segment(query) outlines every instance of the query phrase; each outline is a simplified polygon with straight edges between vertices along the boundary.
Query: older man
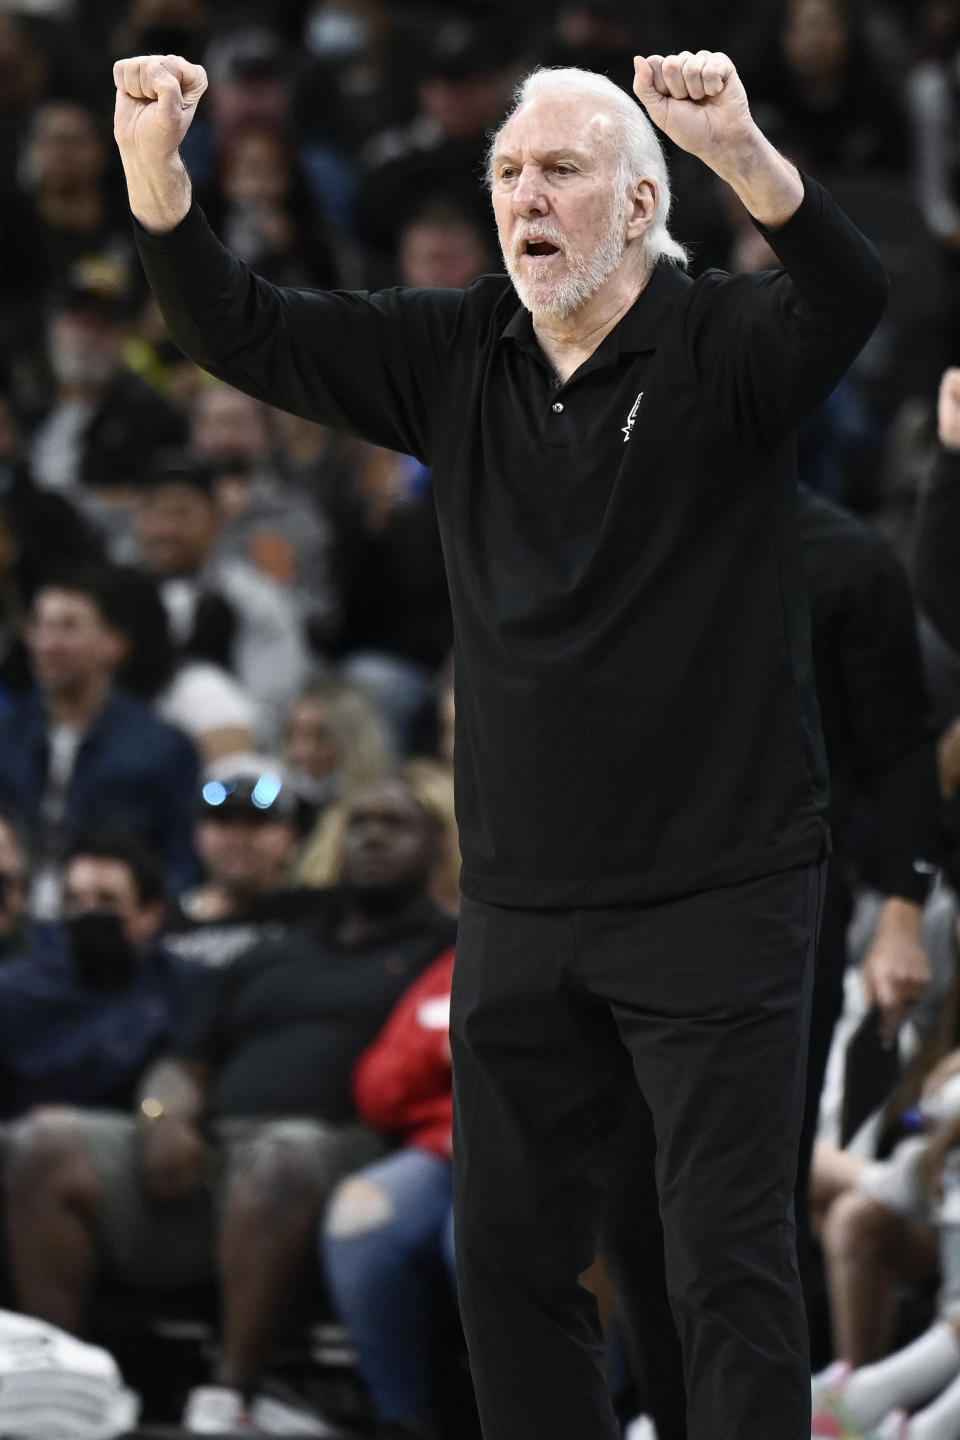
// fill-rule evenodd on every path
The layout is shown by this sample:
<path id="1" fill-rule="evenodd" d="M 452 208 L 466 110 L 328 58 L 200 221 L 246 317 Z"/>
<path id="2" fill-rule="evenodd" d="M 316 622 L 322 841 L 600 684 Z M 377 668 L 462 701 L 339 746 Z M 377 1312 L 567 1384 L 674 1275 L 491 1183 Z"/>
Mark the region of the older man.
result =
<path id="1" fill-rule="evenodd" d="M 812 678 L 794 509 L 793 426 L 827 395 L 876 323 L 886 287 L 876 254 L 813 181 L 804 181 L 755 127 L 735 66 L 722 54 L 637 57 L 634 90 L 658 126 L 732 185 L 783 261 L 785 273 L 687 280 L 668 228 L 669 184 L 656 133 L 628 96 L 589 71 L 535 72 L 491 147 L 491 193 L 509 276 L 484 277 L 463 291 L 394 290 L 375 295 L 280 292 L 248 273 L 210 235 L 176 152 L 205 86 L 203 70 L 172 55 L 119 61 L 116 125 L 144 262 L 173 334 L 200 364 L 258 396 L 432 464 L 456 629 L 457 777 L 465 892 L 451 1018 L 456 1107 L 456 1191 L 461 1302 L 486 1440 L 596 1440 L 616 1433 L 598 1359 L 595 1308 L 577 1278 L 592 1259 L 601 1155 L 635 1073 L 655 1118 L 669 1282 L 685 1350 L 691 1440 L 805 1440 L 810 1415 L 807 1358 L 791 1214 L 812 957 L 826 846 L 826 776 Z"/>

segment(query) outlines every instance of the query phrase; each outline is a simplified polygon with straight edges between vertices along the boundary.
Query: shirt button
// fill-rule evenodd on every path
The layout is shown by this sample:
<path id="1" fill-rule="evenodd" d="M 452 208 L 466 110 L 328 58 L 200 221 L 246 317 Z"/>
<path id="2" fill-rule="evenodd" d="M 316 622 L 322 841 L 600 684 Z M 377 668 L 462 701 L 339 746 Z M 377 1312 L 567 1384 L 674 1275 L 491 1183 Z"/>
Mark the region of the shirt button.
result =
<path id="1" fill-rule="evenodd" d="M 563 412 L 564 406 L 562 402 L 556 401 L 558 402 L 554 402 L 551 408 L 555 414 L 559 414 Z"/>

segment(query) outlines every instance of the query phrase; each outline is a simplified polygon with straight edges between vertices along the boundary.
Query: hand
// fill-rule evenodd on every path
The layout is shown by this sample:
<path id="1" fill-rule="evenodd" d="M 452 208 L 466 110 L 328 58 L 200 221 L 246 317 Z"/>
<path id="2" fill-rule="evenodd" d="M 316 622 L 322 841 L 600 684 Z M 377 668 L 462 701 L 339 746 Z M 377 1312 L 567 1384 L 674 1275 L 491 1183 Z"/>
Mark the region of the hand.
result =
<path id="1" fill-rule="evenodd" d="M 919 940 L 910 934 L 892 934 L 880 932 L 873 943 L 862 966 L 862 976 L 867 1002 L 878 1007 L 880 1035 L 885 1044 L 892 1045 L 907 1014 L 929 985 L 931 978 L 930 964 Z"/>
<path id="2" fill-rule="evenodd" d="M 731 60 L 725 54 L 702 50 L 694 54 L 688 51 L 664 57 L 657 55 L 635 57 L 634 93 L 645 107 L 652 121 L 681 148 L 699 157 L 714 169 L 717 158 L 761 135 L 751 115 L 744 87 Z"/>
<path id="3" fill-rule="evenodd" d="M 124 159 L 145 164 L 165 164 L 175 155 L 192 122 L 197 105 L 208 84 L 206 70 L 175 55 L 143 56 L 117 61 L 114 66 L 114 78 L 117 89 L 115 113 L 115 137 Z"/>
<path id="4" fill-rule="evenodd" d="M 960 368 L 947 368 L 941 379 L 938 401 L 938 438 L 945 448 L 952 451 L 960 451 Z"/>
<path id="5" fill-rule="evenodd" d="M 174 1115 L 165 1115 L 150 1121 L 144 1133 L 141 1160 L 145 1192 L 150 1199 L 163 1203 L 173 1203 L 189 1198 L 211 1179 L 212 1167 L 210 1151 L 191 1122 Z"/>

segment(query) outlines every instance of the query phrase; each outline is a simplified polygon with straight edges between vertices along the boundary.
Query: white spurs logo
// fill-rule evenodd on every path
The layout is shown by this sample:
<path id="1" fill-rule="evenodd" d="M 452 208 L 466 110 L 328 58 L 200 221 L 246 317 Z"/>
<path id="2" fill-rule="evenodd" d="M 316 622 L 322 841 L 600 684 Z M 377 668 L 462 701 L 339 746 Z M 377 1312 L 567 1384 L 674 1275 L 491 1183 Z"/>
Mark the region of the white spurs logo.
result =
<path id="1" fill-rule="evenodd" d="M 629 412 L 625 425 L 621 427 L 625 443 L 630 439 L 640 403 L 643 397 L 644 392 L 640 391 Z"/>

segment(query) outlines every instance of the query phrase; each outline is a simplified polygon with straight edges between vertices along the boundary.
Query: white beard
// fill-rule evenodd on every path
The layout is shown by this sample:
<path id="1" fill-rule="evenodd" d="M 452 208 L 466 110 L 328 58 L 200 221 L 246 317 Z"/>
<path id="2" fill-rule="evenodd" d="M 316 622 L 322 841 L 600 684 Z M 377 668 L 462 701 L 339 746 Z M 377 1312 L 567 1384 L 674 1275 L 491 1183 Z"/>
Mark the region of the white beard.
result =
<path id="1" fill-rule="evenodd" d="M 540 264 L 519 261 L 525 242 L 524 236 L 514 242 L 514 254 L 508 255 L 501 240 L 501 251 L 508 274 L 524 307 L 534 316 L 566 319 L 594 295 L 621 263 L 626 249 L 625 233 L 628 199 L 624 196 L 623 200 L 612 207 L 607 224 L 591 254 L 567 248 L 561 231 L 552 225 L 532 225 L 529 229 L 539 237 L 556 245 L 563 251 L 565 270 L 554 279 L 551 273 L 551 261 Z"/>

